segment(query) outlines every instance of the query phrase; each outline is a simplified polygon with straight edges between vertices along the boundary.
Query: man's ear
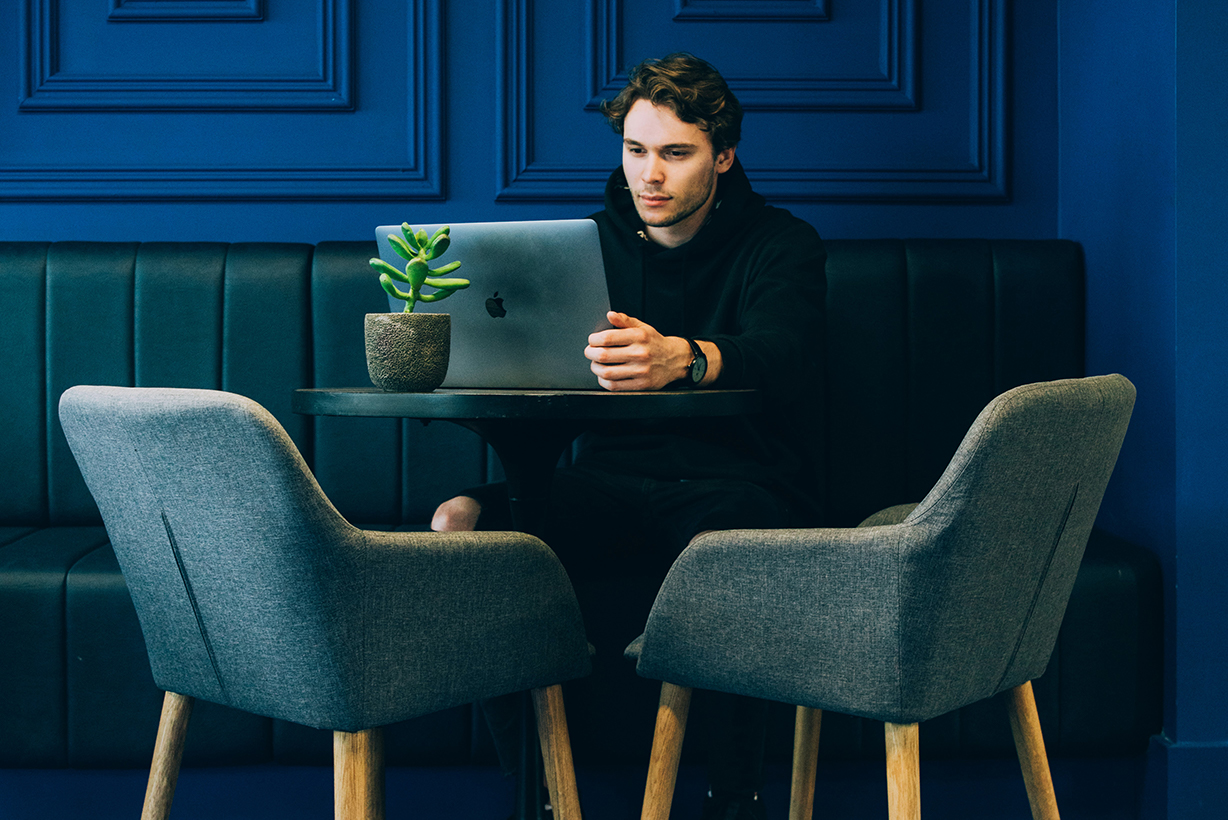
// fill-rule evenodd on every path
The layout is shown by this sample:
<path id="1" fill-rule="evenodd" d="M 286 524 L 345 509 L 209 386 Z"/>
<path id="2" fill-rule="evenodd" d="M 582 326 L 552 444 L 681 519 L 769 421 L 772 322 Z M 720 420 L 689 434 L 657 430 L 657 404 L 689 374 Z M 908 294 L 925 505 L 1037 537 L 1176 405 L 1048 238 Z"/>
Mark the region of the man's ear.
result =
<path id="1" fill-rule="evenodd" d="M 716 154 L 716 170 L 718 174 L 723 174 L 731 168 L 734 160 L 736 147 L 731 146 L 721 151 Z"/>

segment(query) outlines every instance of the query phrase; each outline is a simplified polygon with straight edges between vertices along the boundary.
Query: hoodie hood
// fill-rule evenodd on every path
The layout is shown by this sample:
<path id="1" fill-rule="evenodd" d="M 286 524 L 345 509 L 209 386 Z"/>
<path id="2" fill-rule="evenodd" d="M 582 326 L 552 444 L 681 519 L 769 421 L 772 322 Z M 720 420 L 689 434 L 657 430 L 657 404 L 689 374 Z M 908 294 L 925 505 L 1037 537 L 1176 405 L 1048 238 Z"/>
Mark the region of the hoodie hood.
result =
<path id="1" fill-rule="evenodd" d="M 621 270 L 625 275 L 607 276 L 612 308 L 643 320 L 666 335 L 699 336 L 719 332 L 719 325 L 704 320 L 717 316 L 710 298 L 724 291 L 728 269 L 726 256 L 772 210 L 754 190 L 736 156 L 732 167 L 718 178 L 717 199 L 709 219 L 690 241 L 671 249 L 648 240 L 621 167 L 612 172 L 605 189 L 606 209 L 593 217 L 602 227 L 602 244 L 608 270 Z"/>

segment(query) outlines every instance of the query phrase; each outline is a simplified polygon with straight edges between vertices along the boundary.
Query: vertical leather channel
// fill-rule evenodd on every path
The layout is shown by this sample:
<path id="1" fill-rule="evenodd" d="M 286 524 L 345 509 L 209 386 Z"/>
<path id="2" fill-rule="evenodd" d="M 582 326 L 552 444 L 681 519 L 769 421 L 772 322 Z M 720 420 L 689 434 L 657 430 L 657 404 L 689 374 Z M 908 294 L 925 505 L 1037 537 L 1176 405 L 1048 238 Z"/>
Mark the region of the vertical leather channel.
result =
<path id="1" fill-rule="evenodd" d="M 138 250 L 135 273 L 135 333 L 134 344 L 136 386 L 217 389 L 221 388 L 222 301 L 227 245 L 220 243 L 145 243 Z"/>
<path id="2" fill-rule="evenodd" d="M 4 457 L 10 479 L 0 482 L 0 525 L 46 525 L 48 518 L 47 463 L 46 333 L 46 260 L 49 243 L 21 242 L 2 242 L 0 246 L 0 305 L 4 308 L 0 326 L 0 390 L 6 398 L 4 413 L 5 434 Z"/>
<path id="3" fill-rule="evenodd" d="M 908 495 L 894 503 L 917 500 L 923 497 L 940 477 L 968 429 L 986 403 L 995 396 L 993 366 L 994 327 L 992 258 L 988 240 L 907 240 L 906 249 L 908 272 L 908 343 L 909 347 L 907 456 L 908 464 Z"/>
<path id="4" fill-rule="evenodd" d="M 904 244 L 901 240 L 834 240 L 825 242 L 828 252 L 827 269 L 826 410 L 828 435 L 824 494 L 830 526 L 851 526 L 890 503 L 911 501 L 907 494 L 907 471 L 903 455 L 906 448 L 908 395 L 907 274 Z"/>
<path id="5" fill-rule="evenodd" d="M 284 243 L 242 243 L 229 245 L 224 278 L 222 349 L 222 389 L 251 398 L 269 410 L 284 427 L 306 459 L 311 463 L 310 419 L 290 411 L 292 390 L 311 385 L 310 301 L 312 245 Z"/>
<path id="6" fill-rule="evenodd" d="M 134 385 L 133 336 L 134 276 L 138 243 L 64 242 L 51 245 L 47 261 L 46 325 L 46 406 L 48 438 L 48 495 L 50 523 L 58 526 L 100 523 L 101 518 L 65 440 L 58 417 L 59 396 L 68 388 L 77 384 Z"/>

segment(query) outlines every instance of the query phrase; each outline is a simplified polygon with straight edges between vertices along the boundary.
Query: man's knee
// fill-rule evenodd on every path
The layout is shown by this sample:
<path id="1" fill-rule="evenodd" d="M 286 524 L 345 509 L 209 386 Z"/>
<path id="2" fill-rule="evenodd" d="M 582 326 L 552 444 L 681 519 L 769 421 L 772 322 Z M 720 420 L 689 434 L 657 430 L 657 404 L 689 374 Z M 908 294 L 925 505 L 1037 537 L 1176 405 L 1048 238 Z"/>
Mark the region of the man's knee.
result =
<path id="1" fill-rule="evenodd" d="M 431 522 L 431 529 L 438 532 L 473 531 L 476 527 L 482 508 L 477 500 L 468 496 L 458 496 L 444 502 L 437 507 Z"/>

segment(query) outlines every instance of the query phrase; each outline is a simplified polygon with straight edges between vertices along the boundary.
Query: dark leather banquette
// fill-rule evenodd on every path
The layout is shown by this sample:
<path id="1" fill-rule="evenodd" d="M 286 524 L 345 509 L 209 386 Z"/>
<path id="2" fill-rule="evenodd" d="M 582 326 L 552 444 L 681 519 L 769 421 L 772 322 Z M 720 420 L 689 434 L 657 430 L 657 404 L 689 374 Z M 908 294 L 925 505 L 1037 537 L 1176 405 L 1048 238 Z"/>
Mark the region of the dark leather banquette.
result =
<path id="1" fill-rule="evenodd" d="M 0 764 L 11 767 L 148 766 L 160 708 L 134 611 L 98 515 L 57 424 L 58 396 L 75 383 L 216 388 L 251 396 L 285 425 L 336 506 L 354 523 L 424 529 L 434 506 L 454 490 L 500 475 L 498 461 L 471 432 L 445 423 L 299 416 L 289 410 L 295 387 L 367 385 L 362 338 L 363 314 L 388 308 L 366 260 L 376 252 L 373 241 L 298 244 L 78 243 L 0 243 L 0 396 Z M 831 526 L 853 525 L 881 507 L 920 499 L 942 471 L 977 412 L 997 393 L 1021 383 L 1084 375 L 1084 276 L 1080 246 L 1067 241 L 913 240 L 829 240 L 827 326 L 815 328 L 815 351 L 826 359 L 825 415 L 813 420 L 824 436 L 823 488 Z M 1050 754 L 1113 756 L 1141 752 L 1161 721 L 1161 611 L 1159 565 L 1146 550 L 1098 531 L 1089 545 L 1055 653 L 1035 688 Z M 577 766 L 647 761 L 657 692 L 655 683 L 638 679 L 620 653 L 631 637 L 624 622 L 593 617 L 587 625 L 598 675 L 571 685 L 568 709 Z M 185 765 L 329 762 L 329 734 L 201 704 L 190 730 Z M 390 765 L 487 763 L 492 756 L 479 714 L 468 706 L 398 725 L 387 733 Z M 925 724 L 925 755 L 1013 754 L 1004 711 L 984 702 Z M 647 611 L 659 581 L 628 566 L 576 590 L 593 610 Z M 881 755 L 881 728 L 834 714 L 824 724 L 824 756 Z M 768 759 L 789 759 L 792 712 L 783 705 L 773 712 Z"/>

